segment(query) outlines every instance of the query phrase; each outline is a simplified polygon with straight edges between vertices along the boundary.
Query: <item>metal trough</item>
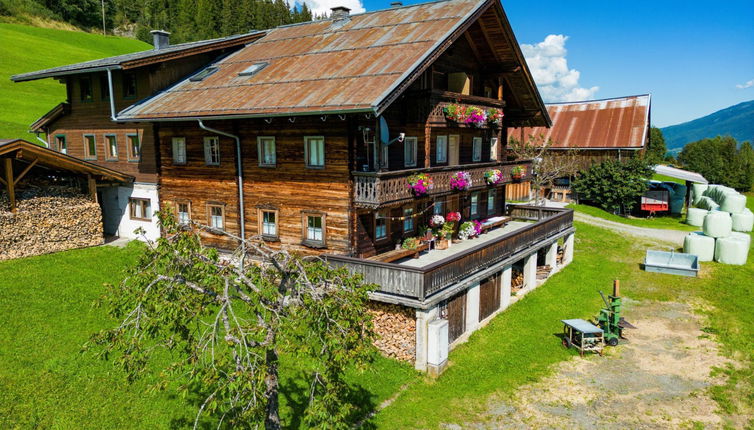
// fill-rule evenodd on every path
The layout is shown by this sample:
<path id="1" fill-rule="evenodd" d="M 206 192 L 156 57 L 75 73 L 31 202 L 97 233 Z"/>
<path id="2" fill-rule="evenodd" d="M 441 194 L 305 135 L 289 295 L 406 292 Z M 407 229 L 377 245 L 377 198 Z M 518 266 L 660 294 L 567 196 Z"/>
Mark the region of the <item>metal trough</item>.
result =
<path id="1" fill-rule="evenodd" d="M 646 256 L 644 262 L 644 271 L 680 275 L 685 276 L 696 277 L 698 273 L 699 267 L 698 257 L 692 254 L 663 251 L 647 250 Z"/>

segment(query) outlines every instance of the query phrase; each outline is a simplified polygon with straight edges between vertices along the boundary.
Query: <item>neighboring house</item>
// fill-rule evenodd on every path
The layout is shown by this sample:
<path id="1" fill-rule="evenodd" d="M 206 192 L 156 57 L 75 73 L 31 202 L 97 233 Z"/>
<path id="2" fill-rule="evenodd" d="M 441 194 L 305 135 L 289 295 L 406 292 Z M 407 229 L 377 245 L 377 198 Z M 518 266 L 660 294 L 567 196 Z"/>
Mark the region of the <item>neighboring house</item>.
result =
<path id="1" fill-rule="evenodd" d="M 522 188 L 528 189 L 527 176 L 513 184 L 511 168 L 532 163 L 526 160 L 507 160 L 507 127 L 550 126 L 550 120 L 501 5 L 497 0 L 447 0 L 349 16 L 348 8 L 334 7 L 331 19 L 284 26 L 262 32 L 262 36 L 230 54 L 209 62 L 143 100 L 123 104 L 113 119 L 122 127 L 149 127 L 154 137 L 160 207 L 173 209 L 181 222 L 192 221 L 244 237 L 259 236 L 271 245 L 310 255 L 324 255 L 331 264 L 345 266 L 379 286 L 371 296 L 382 313 L 390 313 L 403 323 L 377 326 L 384 339 L 399 339 L 390 347 L 401 349 L 421 369 L 441 369 L 450 347 L 516 300 L 511 284 L 523 280 L 521 295 L 537 286 L 537 266 L 567 264 L 573 256 L 572 210 L 507 206 L 505 201 Z M 485 221 L 489 231 L 480 237 L 412 258 L 396 248 L 405 238 L 417 237 L 431 215 L 459 211 L 464 220 Z M 500 126 L 483 122 L 477 126 L 446 120 L 443 108 L 503 109 L 505 115 Z M 427 173 L 435 183 L 426 196 L 417 197 L 408 190 L 407 178 L 416 173 Z M 200 233 L 204 242 L 223 248 L 234 248 L 238 242 L 211 230 Z M 459 171 L 469 172 L 473 184 L 465 191 L 451 191 L 450 176 Z M 483 175 L 494 168 L 502 171 L 502 181 L 487 185 Z"/>

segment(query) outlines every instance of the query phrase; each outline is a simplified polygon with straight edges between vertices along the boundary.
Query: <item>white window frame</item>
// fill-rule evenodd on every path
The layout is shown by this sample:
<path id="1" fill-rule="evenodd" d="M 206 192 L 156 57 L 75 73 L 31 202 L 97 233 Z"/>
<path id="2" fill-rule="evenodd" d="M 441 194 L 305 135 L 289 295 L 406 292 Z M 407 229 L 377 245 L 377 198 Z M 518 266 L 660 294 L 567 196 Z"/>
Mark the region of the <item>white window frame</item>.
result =
<path id="1" fill-rule="evenodd" d="M 273 136 L 257 136 L 258 152 L 258 165 L 261 167 L 276 167 L 276 138 Z M 271 142 L 271 151 L 269 151 L 265 144 Z"/>
<path id="2" fill-rule="evenodd" d="M 472 161 L 477 162 L 481 161 L 482 157 L 482 137 L 473 137 L 472 140 Z"/>
<path id="3" fill-rule="evenodd" d="M 106 160 L 118 160 L 118 153 L 117 136 L 114 134 L 104 134 L 106 150 Z M 114 143 L 114 147 L 112 144 L 110 143 Z M 109 139 L 112 138 L 112 141 Z"/>
<path id="4" fill-rule="evenodd" d="M 189 224 L 191 221 L 191 203 L 186 201 L 177 201 L 176 204 L 176 210 L 177 220 L 179 224 Z M 181 205 L 185 205 L 187 210 L 185 212 L 181 211 Z"/>
<path id="5" fill-rule="evenodd" d="M 490 160 L 492 161 L 496 161 L 497 159 L 498 145 L 499 139 L 496 137 L 492 137 L 490 141 Z"/>
<path id="6" fill-rule="evenodd" d="M 172 145 L 172 159 L 174 165 L 183 165 L 187 164 L 186 141 L 185 137 L 173 137 L 171 141 Z"/>
<path id="7" fill-rule="evenodd" d="M 205 136 L 203 140 L 204 146 L 205 165 L 210 166 L 220 166 L 220 153 L 219 136 Z"/>
<path id="8" fill-rule="evenodd" d="M 259 229 L 260 233 L 264 238 L 277 239 L 279 236 L 279 211 L 275 209 L 269 209 L 259 208 Z M 274 220 L 272 224 L 265 221 L 265 216 L 268 214 L 273 214 Z M 270 232 L 270 224 L 272 227 L 272 232 Z"/>
<path id="9" fill-rule="evenodd" d="M 448 135 L 440 135 L 436 137 L 436 163 L 448 163 Z"/>
<path id="10" fill-rule="evenodd" d="M 216 230 L 225 231 L 225 205 L 218 203 L 207 203 L 207 215 L 208 223 L 210 227 Z M 212 215 L 212 208 L 219 208 L 221 213 L 218 219 L 218 215 Z M 217 222 L 215 222 L 219 220 L 219 227 Z"/>
<path id="11" fill-rule="evenodd" d="M 417 164 L 417 153 L 418 141 L 417 137 L 404 137 L 404 167 L 415 167 Z"/>
<path id="12" fill-rule="evenodd" d="M 321 169 L 325 167 L 325 140 L 324 136 L 304 136 L 304 146 L 305 164 L 307 168 Z M 315 164 L 311 163 L 310 154 L 311 150 L 310 146 L 316 142 L 321 142 L 321 148 L 317 148 L 316 152 L 321 153 L 321 160 L 316 160 L 321 164 Z"/>
<path id="13" fill-rule="evenodd" d="M 55 135 L 55 145 L 57 146 L 57 150 L 61 153 L 63 154 L 67 154 L 67 136 L 63 134 L 59 134 Z"/>
<path id="14" fill-rule="evenodd" d="M 302 214 L 302 224 L 303 230 L 302 234 L 303 238 L 303 244 L 306 246 L 321 248 L 326 247 L 326 214 L 319 212 L 310 212 L 304 211 Z M 321 221 L 321 227 L 309 227 L 309 218 L 319 218 Z M 319 230 L 319 235 L 317 235 L 317 230 Z"/>

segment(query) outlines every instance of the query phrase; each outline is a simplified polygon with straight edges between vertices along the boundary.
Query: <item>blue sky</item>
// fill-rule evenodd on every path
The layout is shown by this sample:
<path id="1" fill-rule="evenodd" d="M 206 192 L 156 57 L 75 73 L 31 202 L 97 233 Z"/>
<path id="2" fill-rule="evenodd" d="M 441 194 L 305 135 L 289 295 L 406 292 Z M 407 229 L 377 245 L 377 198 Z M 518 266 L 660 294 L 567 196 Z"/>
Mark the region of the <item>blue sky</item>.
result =
<path id="1" fill-rule="evenodd" d="M 520 44 L 529 44 L 527 57 L 547 51 L 545 58 L 539 57 L 539 80 L 553 80 L 554 88 L 540 88 L 553 101 L 552 97 L 571 98 L 605 98 L 648 93 L 652 93 L 652 123 L 661 127 L 690 120 L 743 101 L 754 99 L 754 0 L 692 1 L 659 0 L 651 1 L 571 1 L 561 0 L 539 1 L 507 0 L 502 3 Z M 368 11 L 389 7 L 390 0 L 359 0 Z M 329 3 L 345 3 L 337 0 L 323 0 Z M 404 0 L 404 5 L 422 2 Z M 565 36 L 550 38 L 544 43 L 548 35 Z M 563 69 L 564 58 L 568 68 Z M 561 74 L 552 77 L 548 73 Z"/>

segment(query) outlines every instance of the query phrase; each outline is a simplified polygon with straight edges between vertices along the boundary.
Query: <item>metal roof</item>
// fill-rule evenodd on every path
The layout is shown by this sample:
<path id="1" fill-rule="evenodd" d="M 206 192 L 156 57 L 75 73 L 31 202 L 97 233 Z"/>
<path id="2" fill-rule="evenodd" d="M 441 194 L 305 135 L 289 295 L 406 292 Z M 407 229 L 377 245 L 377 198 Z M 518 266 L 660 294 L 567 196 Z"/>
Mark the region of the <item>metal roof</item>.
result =
<path id="1" fill-rule="evenodd" d="M 344 20 L 324 20 L 279 27 L 268 31 L 264 37 L 210 66 L 219 69 L 200 81 L 184 80 L 149 99 L 128 108 L 118 114 L 118 120 L 160 120 L 199 117 L 213 118 L 233 116 L 239 117 L 379 111 L 380 105 L 409 80 L 426 63 L 428 58 L 446 48 L 446 42 L 470 21 L 497 4 L 498 0 L 445 0 L 353 15 Z M 238 75 L 254 63 L 269 63 L 251 77 Z"/>
<path id="2" fill-rule="evenodd" d="M 263 35 L 265 31 L 257 31 L 249 33 L 208 40 L 172 45 L 164 48 L 138 52 L 73 64 L 21 74 L 13 75 L 10 79 L 16 82 L 20 82 L 87 72 L 91 72 L 109 69 L 125 69 L 165 60 L 227 47 L 249 43 Z"/>
<path id="3" fill-rule="evenodd" d="M 655 173 L 679 179 L 696 183 L 707 184 L 708 180 L 698 173 L 680 169 L 671 166 L 663 165 L 656 165 L 654 168 Z"/>
<path id="4" fill-rule="evenodd" d="M 617 98 L 576 102 L 552 103 L 545 105 L 552 120 L 552 127 L 527 127 L 523 129 L 524 137 L 543 135 L 545 139 L 553 139 L 552 149 L 640 149 L 644 147 L 650 124 L 650 95 L 637 95 Z M 522 129 L 509 129 L 509 135 L 518 138 Z"/>

